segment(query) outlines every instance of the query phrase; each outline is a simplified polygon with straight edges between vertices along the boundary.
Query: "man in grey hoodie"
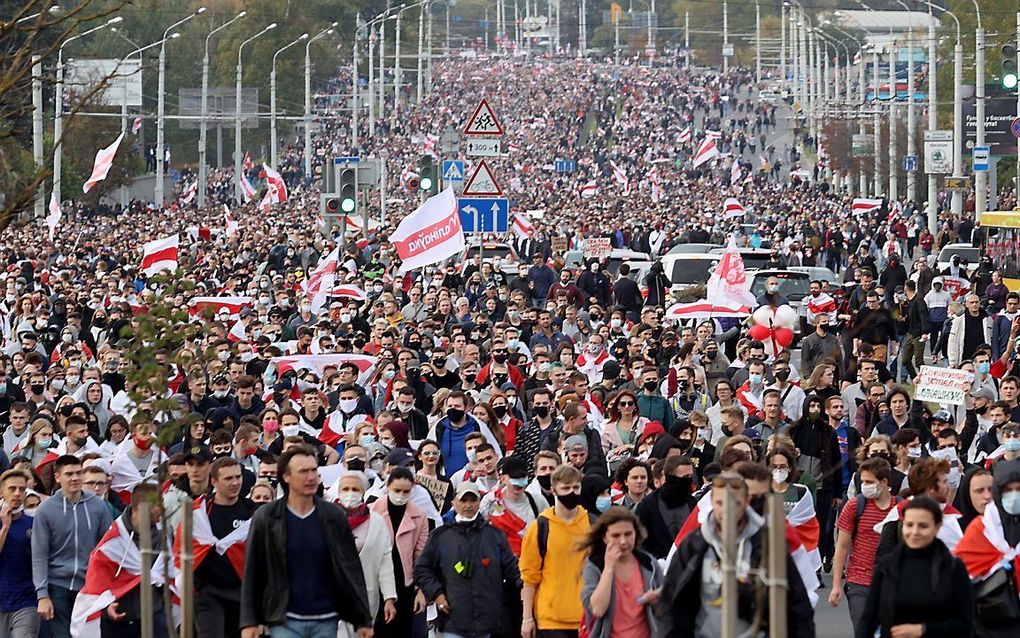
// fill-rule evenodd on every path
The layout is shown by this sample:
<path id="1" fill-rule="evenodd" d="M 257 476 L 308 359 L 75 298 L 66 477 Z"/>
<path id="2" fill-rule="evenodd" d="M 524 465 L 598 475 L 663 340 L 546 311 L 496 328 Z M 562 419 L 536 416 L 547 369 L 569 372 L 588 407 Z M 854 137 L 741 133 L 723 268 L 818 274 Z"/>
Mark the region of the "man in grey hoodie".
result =
<path id="1" fill-rule="evenodd" d="M 32 570 L 40 618 L 47 621 L 54 638 L 70 638 L 71 613 L 76 596 L 83 585 L 90 554 L 112 523 L 112 517 L 103 500 L 91 492 L 82 490 L 82 461 L 73 455 L 64 455 L 54 460 L 54 476 L 60 488 L 37 508 L 32 535 Z"/>

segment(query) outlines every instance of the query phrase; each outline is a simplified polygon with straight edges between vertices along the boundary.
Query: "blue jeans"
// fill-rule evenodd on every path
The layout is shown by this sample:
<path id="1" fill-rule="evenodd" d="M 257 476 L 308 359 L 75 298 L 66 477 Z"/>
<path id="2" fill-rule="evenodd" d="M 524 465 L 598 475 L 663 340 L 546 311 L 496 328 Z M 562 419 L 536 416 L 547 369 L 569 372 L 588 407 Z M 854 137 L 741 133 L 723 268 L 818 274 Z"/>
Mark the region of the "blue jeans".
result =
<path id="1" fill-rule="evenodd" d="M 52 638 L 70 638 L 71 612 L 78 592 L 51 585 L 48 588 L 48 593 L 53 606 L 54 616 L 52 620 L 46 622 Z"/>
<path id="2" fill-rule="evenodd" d="M 327 620 L 301 620 L 287 619 L 286 625 L 270 627 L 270 638 L 336 638 L 338 623 L 337 619 Z"/>

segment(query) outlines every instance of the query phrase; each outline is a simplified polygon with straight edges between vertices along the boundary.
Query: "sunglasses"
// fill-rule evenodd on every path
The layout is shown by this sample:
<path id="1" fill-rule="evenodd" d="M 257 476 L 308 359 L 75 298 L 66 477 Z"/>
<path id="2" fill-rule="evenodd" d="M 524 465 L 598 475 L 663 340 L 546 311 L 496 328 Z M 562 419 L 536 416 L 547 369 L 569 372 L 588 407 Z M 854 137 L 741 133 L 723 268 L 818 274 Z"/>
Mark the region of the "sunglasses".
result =
<path id="1" fill-rule="evenodd" d="M 621 401 L 617 404 L 621 407 L 634 407 L 635 403 L 632 401 Z"/>

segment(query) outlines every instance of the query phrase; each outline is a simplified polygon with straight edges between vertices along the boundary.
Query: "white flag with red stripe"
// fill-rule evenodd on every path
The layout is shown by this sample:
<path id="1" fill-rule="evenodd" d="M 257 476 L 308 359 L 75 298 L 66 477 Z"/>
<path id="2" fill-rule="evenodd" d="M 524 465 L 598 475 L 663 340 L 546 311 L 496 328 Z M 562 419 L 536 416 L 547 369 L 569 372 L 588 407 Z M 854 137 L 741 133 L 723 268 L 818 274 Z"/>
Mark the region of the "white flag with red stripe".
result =
<path id="1" fill-rule="evenodd" d="M 788 489 L 803 490 L 801 497 L 790 512 L 786 514 L 787 521 L 796 531 L 812 565 L 812 571 L 817 571 L 822 565 L 821 555 L 818 548 L 820 535 L 820 526 L 817 519 L 814 501 L 808 488 L 799 484 L 791 484 Z"/>
<path id="2" fill-rule="evenodd" d="M 247 343 L 248 339 L 245 327 L 241 320 L 236 320 L 227 334 L 227 339 L 232 342 L 237 343 Z"/>
<path id="3" fill-rule="evenodd" d="M 231 318 L 237 318 L 242 308 L 248 307 L 252 307 L 254 302 L 253 298 L 249 296 L 203 296 L 192 298 L 189 303 L 189 316 L 199 316 L 205 313 L 206 310 L 210 310 L 215 314 L 221 314 L 223 310 L 227 310 Z"/>
<path id="4" fill-rule="evenodd" d="M 856 215 L 863 214 L 879 208 L 882 206 L 883 202 L 881 199 L 867 198 L 854 198 L 852 202 L 851 212 Z"/>
<path id="5" fill-rule="evenodd" d="M 239 231 L 239 222 L 233 219 L 229 208 L 224 203 L 224 214 L 225 228 L 224 233 L 227 238 L 232 238 L 238 235 Z"/>
<path id="6" fill-rule="evenodd" d="M 746 211 L 742 204 L 735 198 L 731 197 L 725 200 L 724 205 L 724 219 L 736 218 L 744 216 Z"/>
<path id="7" fill-rule="evenodd" d="M 56 198 L 55 192 L 52 192 L 49 204 L 49 211 L 45 221 L 49 231 L 49 238 L 51 242 L 54 237 L 56 228 L 59 224 L 61 216 L 61 211 L 59 203 Z"/>
<path id="8" fill-rule="evenodd" d="M 356 285 L 344 284 L 346 285 L 338 285 L 333 287 L 329 294 L 330 297 L 339 298 L 345 298 L 353 300 L 362 301 L 367 300 L 368 296 L 366 292 Z"/>
<path id="9" fill-rule="evenodd" d="M 630 191 L 629 180 L 625 172 L 611 159 L 609 163 L 612 169 L 614 179 L 621 185 L 623 191 L 623 195 L 629 195 Z"/>
<path id="10" fill-rule="evenodd" d="M 243 170 L 250 170 L 255 167 L 251 158 L 250 152 L 246 151 L 243 160 Z"/>
<path id="11" fill-rule="evenodd" d="M 196 198 L 198 190 L 198 181 L 196 180 L 184 188 L 181 199 L 181 204 L 185 206 L 190 204 Z"/>
<path id="12" fill-rule="evenodd" d="M 345 362 L 353 362 L 358 368 L 359 372 L 357 384 L 364 385 L 374 372 L 377 359 L 371 356 L 358 354 L 335 353 L 333 354 L 303 355 L 296 355 L 276 357 L 270 360 L 270 366 L 275 364 L 277 377 L 289 371 L 311 370 L 321 377 L 326 367 L 338 367 Z"/>
<path id="13" fill-rule="evenodd" d="M 466 244 L 453 190 L 449 187 L 440 193 L 428 199 L 411 214 L 403 219 L 390 238 L 401 260 L 400 273 L 433 264 L 464 252 Z"/>
<path id="14" fill-rule="evenodd" d="M 989 503 L 981 517 L 975 519 L 968 525 L 963 537 L 952 552 L 962 560 L 973 582 L 984 580 L 1000 569 L 1007 569 L 1020 587 L 1020 545 L 1010 546 L 1004 535 L 1003 525 L 998 504 Z"/>
<path id="15" fill-rule="evenodd" d="M 141 117 L 136 117 L 133 122 L 131 131 L 133 135 L 137 135 L 143 125 L 143 121 Z"/>
<path id="16" fill-rule="evenodd" d="M 238 576 L 243 579 L 244 571 L 244 559 L 247 537 L 250 527 L 250 519 L 241 521 L 237 525 L 229 534 L 221 539 L 216 537 L 212 529 L 208 513 L 209 504 L 204 497 L 196 500 L 193 506 L 193 569 L 197 570 L 212 551 L 228 559 Z M 178 591 L 182 591 L 181 552 L 182 536 L 179 525 L 174 537 L 173 560 L 178 582 L 177 587 Z"/>
<path id="17" fill-rule="evenodd" d="M 720 154 L 714 137 L 708 136 L 701 144 L 693 159 L 693 167 L 697 168 L 703 164 L 719 156 Z"/>
<path id="18" fill-rule="evenodd" d="M 305 293 L 312 307 L 312 313 L 316 313 L 321 309 L 334 286 L 340 258 L 340 247 L 338 246 L 329 253 L 323 256 L 304 284 Z"/>
<path id="19" fill-rule="evenodd" d="M 730 184 L 735 186 L 739 182 L 742 172 L 741 166 L 735 158 L 731 165 L 730 170 Z"/>
<path id="20" fill-rule="evenodd" d="M 655 165 L 648 174 L 648 178 L 651 192 L 651 198 L 653 203 L 657 203 L 661 201 L 663 194 L 660 181 L 658 165 Z"/>
<path id="21" fill-rule="evenodd" d="M 132 537 L 126 528 L 122 518 L 118 517 L 106 532 L 90 555 L 83 586 L 75 599 L 71 614 L 70 633 L 73 638 L 101 638 L 101 617 L 109 606 L 122 598 L 140 585 L 142 563 L 141 554 Z M 167 553 L 160 551 L 150 568 L 151 581 L 154 586 L 164 585 L 164 571 L 170 571 L 171 577 L 175 575 L 172 567 L 165 565 Z"/>
<path id="22" fill-rule="evenodd" d="M 288 198 L 288 193 L 286 185 L 280 173 L 276 171 L 267 165 L 263 163 L 263 170 L 265 178 L 267 181 L 267 197 L 270 199 L 271 203 L 278 204 L 286 202 Z"/>
<path id="23" fill-rule="evenodd" d="M 90 178 L 83 184 L 83 192 L 87 193 L 98 183 L 105 180 L 113 164 L 115 156 L 120 144 L 124 136 L 122 132 L 111 145 L 98 151 L 96 155 L 93 169 Z"/>
<path id="24" fill-rule="evenodd" d="M 585 199 L 589 199 L 593 197 L 598 194 L 598 186 L 596 180 L 591 180 L 580 187 L 579 192 L 580 196 Z"/>
<path id="25" fill-rule="evenodd" d="M 684 143 L 689 143 L 692 138 L 692 130 L 690 126 L 688 126 L 682 130 L 679 135 L 679 142 Z"/>
<path id="26" fill-rule="evenodd" d="M 514 215 L 512 230 L 516 235 L 522 238 L 528 238 L 535 229 L 533 225 L 526 215 L 519 213 Z"/>
<path id="27" fill-rule="evenodd" d="M 175 234 L 170 236 L 145 243 L 143 249 L 143 255 L 140 269 L 147 276 L 151 276 L 165 269 L 175 271 L 178 266 L 179 236 Z"/>
<path id="28" fill-rule="evenodd" d="M 254 187 L 247 178 L 247 176 L 242 172 L 239 179 L 242 195 L 245 203 L 251 202 L 254 198 L 256 194 L 256 191 Z"/>

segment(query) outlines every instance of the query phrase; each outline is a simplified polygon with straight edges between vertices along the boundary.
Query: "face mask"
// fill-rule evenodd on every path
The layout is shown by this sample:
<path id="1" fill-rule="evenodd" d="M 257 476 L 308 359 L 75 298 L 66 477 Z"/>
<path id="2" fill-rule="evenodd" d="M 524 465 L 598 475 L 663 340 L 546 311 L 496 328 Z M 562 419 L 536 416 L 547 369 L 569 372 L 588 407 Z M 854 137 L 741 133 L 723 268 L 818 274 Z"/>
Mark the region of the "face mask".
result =
<path id="1" fill-rule="evenodd" d="M 357 471 L 364 471 L 366 466 L 366 462 L 361 459 L 355 458 L 347 461 L 346 466 L 348 470 Z"/>
<path id="2" fill-rule="evenodd" d="M 527 478 L 511 478 L 507 480 L 509 484 L 515 487 L 523 489 L 527 487 L 528 483 Z"/>
<path id="3" fill-rule="evenodd" d="M 508 358 L 508 355 L 504 353 L 493 355 L 493 360 L 497 363 L 502 364 L 506 362 Z"/>
<path id="4" fill-rule="evenodd" d="M 556 500 L 564 507 L 569 510 L 575 509 L 580 503 L 580 494 L 571 493 L 564 495 L 555 495 Z"/>
<path id="5" fill-rule="evenodd" d="M 620 328 L 622 325 L 622 320 L 614 317 L 610 320 L 610 324 L 611 328 L 616 329 Z"/>
<path id="6" fill-rule="evenodd" d="M 388 496 L 390 503 L 394 505 L 399 507 L 404 506 L 408 503 L 409 499 L 409 494 L 390 494 Z"/>
<path id="7" fill-rule="evenodd" d="M 789 379 L 791 372 L 788 370 L 780 370 L 775 373 L 776 378 L 781 382 L 785 382 Z"/>
<path id="8" fill-rule="evenodd" d="M 536 479 L 541 489 L 547 492 L 551 490 L 551 475 L 544 475 L 542 476 L 537 476 Z"/>
<path id="9" fill-rule="evenodd" d="M 465 416 L 465 411 L 461 409 L 455 408 L 449 408 L 446 412 L 447 417 L 451 422 L 456 423 L 461 421 Z"/>
<path id="10" fill-rule="evenodd" d="M 211 394 L 216 398 L 221 399 L 227 397 L 229 393 L 229 390 L 214 390 Z"/>
<path id="11" fill-rule="evenodd" d="M 36 515 L 36 509 L 38 509 L 34 507 L 32 508 L 24 508 L 22 513 L 28 516 L 33 517 Z"/>
<path id="12" fill-rule="evenodd" d="M 920 447 L 911 447 L 907 449 L 907 454 L 908 458 L 915 459 L 922 457 L 922 451 Z"/>
<path id="13" fill-rule="evenodd" d="M 990 369 L 990 362 L 979 362 L 975 367 L 978 373 L 983 375 L 989 373 Z"/>
<path id="14" fill-rule="evenodd" d="M 375 436 L 371 435 L 363 435 L 359 437 L 359 444 L 363 447 L 375 442 Z"/>
<path id="15" fill-rule="evenodd" d="M 539 373 L 548 373 L 551 365 L 549 362 L 544 362 L 540 364 L 539 364 L 537 369 Z"/>
<path id="16" fill-rule="evenodd" d="M 768 286 L 767 287 L 767 291 L 772 294 L 778 292 L 778 286 L 774 285 L 770 285 Z"/>
<path id="17" fill-rule="evenodd" d="M 49 449 L 53 442 L 52 438 L 41 438 L 36 443 L 37 448 L 42 450 Z"/>
<path id="18" fill-rule="evenodd" d="M 80 380 L 80 376 L 66 376 L 64 380 L 64 386 L 71 389 L 78 387 Z"/>
<path id="19" fill-rule="evenodd" d="M 507 413 L 507 406 L 500 405 L 493 407 L 493 411 L 497 417 L 497 418 L 502 419 Z"/>
<path id="20" fill-rule="evenodd" d="M 891 462 L 891 457 L 890 453 L 883 451 L 877 452 L 871 454 L 870 458 L 880 458 L 885 459 L 887 462 Z"/>
<path id="21" fill-rule="evenodd" d="M 643 384 L 644 389 L 649 392 L 653 392 L 657 389 L 659 385 L 657 381 L 648 381 Z"/>
<path id="22" fill-rule="evenodd" d="M 228 351 L 222 351 L 216 354 L 219 361 L 224 362 L 226 362 L 230 357 L 230 352 Z"/>
<path id="23" fill-rule="evenodd" d="M 752 386 L 760 385 L 763 379 L 761 374 L 749 374 L 749 381 Z"/>
<path id="24" fill-rule="evenodd" d="M 785 483 L 789 477 L 789 470 L 785 469 L 774 469 L 772 473 L 773 480 L 777 483 Z"/>
<path id="25" fill-rule="evenodd" d="M 1020 514 L 1020 492 L 1016 491 L 1013 491 L 1002 494 L 1001 499 L 1003 508 L 1009 515 L 1016 515 Z"/>
<path id="26" fill-rule="evenodd" d="M 608 510 L 612 505 L 612 498 L 607 495 L 603 495 L 596 498 L 596 509 L 600 512 L 604 512 Z"/>
<path id="27" fill-rule="evenodd" d="M 362 496 L 360 492 L 344 492 L 339 495 L 338 500 L 343 507 L 349 510 L 358 507 L 362 502 Z M 349 463 L 347 467 L 351 467 Z"/>
<path id="28" fill-rule="evenodd" d="M 152 445 L 154 440 L 152 437 L 142 438 L 136 435 L 132 435 L 132 439 L 136 447 L 143 450 L 148 450 Z"/>
<path id="29" fill-rule="evenodd" d="M 544 419 L 548 417 L 550 412 L 549 406 L 535 406 L 533 409 L 534 414 L 540 419 Z"/>
<path id="30" fill-rule="evenodd" d="M 45 391 L 45 384 L 31 384 L 30 388 L 33 394 L 40 395 Z"/>
<path id="31" fill-rule="evenodd" d="M 867 499 L 873 500 L 878 498 L 880 493 L 879 486 L 876 484 L 861 484 L 861 494 Z"/>
<path id="32" fill-rule="evenodd" d="M 1020 439 L 1012 438 L 1005 440 L 1003 444 L 1006 451 L 1014 452 L 1020 451 Z"/>
<path id="33" fill-rule="evenodd" d="M 309 313 L 311 310 L 311 306 L 307 304 L 302 304 L 300 307 L 301 312 L 305 313 Z"/>
<path id="34" fill-rule="evenodd" d="M 65 382 L 63 379 L 54 379 L 52 382 L 52 386 L 54 390 L 59 392 L 64 388 Z"/>
<path id="35" fill-rule="evenodd" d="M 381 474 L 384 467 L 384 459 L 373 459 L 369 464 L 369 468 L 377 474 Z"/>
<path id="36" fill-rule="evenodd" d="M 357 407 L 358 403 L 358 399 L 341 399 L 338 403 L 339 407 L 343 412 L 350 413 L 354 411 Z"/>
<path id="37" fill-rule="evenodd" d="M 397 403 L 396 406 L 399 412 L 403 414 L 410 412 L 414 408 L 413 404 L 405 404 Z"/>

